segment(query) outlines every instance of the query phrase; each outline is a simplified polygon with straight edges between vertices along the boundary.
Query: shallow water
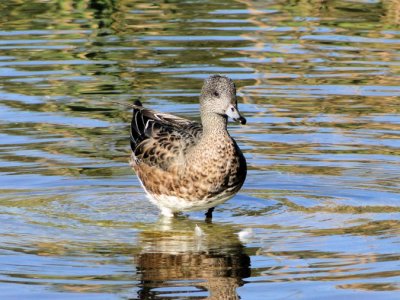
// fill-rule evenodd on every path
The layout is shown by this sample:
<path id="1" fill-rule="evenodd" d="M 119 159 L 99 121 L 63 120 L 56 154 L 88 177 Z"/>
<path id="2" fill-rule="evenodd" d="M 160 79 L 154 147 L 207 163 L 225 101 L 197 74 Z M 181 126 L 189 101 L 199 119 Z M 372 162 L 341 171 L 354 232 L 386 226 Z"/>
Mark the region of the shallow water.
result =
<path id="1" fill-rule="evenodd" d="M 83 0 L 79 1 L 11 0 L 0 3 L 0 251 L 0 293 L 2 299 L 224 299 L 396 299 L 400 290 L 399 245 L 400 221 L 400 79 L 400 5 L 397 0 L 377 1 L 169 1 L 164 2 Z M 150 204 L 128 164 L 130 111 L 123 105 L 139 98 L 146 106 L 194 119 L 198 118 L 198 94 L 204 78 L 215 73 L 226 74 L 235 80 L 240 97 L 240 109 L 249 121 L 247 126 L 231 124 L 229 130 L 245 153 L 249 168 L 248 179 L 239 194 L 215 210 L 213 224 L 203 223 L 203 212 L 193 213 L 168 222 L 159 218 L 157 209 Z M 202 228 L 204 235 L 195 236 L 196 224 Z"/>

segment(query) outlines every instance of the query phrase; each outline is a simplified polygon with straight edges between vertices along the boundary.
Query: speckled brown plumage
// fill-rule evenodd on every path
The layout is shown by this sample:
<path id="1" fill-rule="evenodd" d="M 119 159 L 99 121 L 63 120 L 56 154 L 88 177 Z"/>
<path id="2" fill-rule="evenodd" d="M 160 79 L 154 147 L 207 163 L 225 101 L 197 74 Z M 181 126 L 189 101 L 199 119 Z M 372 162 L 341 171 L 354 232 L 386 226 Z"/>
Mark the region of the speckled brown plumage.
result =
<path id="1" fill-rule="evenodd" d="M 228 116 L 245 124 L 245 119 L 241 117 L 237 109 L 236 90 L 232 80 L 226 77 L 215 75 L 205 80 L 200 99 L 202 124 L 171 115 L 157 112 L 143 107 L 139 101 L 133 107 L 133 116 L 131 126 L 131 146 L 132 150 L 131 165 L 139 178 L 151 201 L 159 207 L 164 215 L 171 215 L 175 212 L 196 210 L 210 208 L 225 201 L 235 194 L 241 187 L 245 179 L 247 170 L 245 158 L 236 143 L 227 132 L 227 120 Z"/>

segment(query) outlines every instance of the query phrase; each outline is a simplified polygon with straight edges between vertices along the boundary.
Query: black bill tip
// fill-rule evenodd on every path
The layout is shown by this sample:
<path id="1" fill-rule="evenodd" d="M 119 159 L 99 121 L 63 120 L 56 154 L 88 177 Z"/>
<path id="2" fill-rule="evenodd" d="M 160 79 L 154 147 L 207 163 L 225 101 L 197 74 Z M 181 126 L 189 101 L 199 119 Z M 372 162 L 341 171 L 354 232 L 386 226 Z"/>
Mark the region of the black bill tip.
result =
<path id="1" fill-rule="evenodd" d="M 234 121 L 238 122 L 243 125 L 245 125 L 247 122 L 246 118 L 245 118 L 241 116 L 239 117 L 241 118 L 235 119 L 234 120 Z"/>

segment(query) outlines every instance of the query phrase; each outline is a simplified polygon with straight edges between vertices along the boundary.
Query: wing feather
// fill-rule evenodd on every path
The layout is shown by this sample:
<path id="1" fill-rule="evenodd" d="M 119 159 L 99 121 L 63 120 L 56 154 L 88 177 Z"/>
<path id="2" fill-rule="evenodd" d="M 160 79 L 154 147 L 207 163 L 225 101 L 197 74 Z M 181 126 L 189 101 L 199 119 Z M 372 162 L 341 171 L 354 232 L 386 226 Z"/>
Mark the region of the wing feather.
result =
<path id="1" fill-rule="evenodd" d="M 176 116 L 169 114 L 157 112 L 153 110 L 145 108 L 142 105 L 135 102 L 135 105 L 132 105 L 133 111 L 131 126 L 131 135 L 130 142 L 136 163 L 144 163 L 167 170 L 171 164 L 182 158 L 188 149 L 196 144 L 202 133 L 202 128 L 201 124 Z"/>

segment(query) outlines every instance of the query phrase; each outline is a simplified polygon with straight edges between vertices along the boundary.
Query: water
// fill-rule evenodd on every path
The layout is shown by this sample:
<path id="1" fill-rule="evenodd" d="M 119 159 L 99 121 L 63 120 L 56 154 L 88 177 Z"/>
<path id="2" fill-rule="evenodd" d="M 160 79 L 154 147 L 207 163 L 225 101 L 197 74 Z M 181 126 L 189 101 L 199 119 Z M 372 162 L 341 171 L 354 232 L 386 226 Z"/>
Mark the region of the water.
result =
<path id="1" fill-rule="evenodd" d="M 0 293 L 2 299 L 202 299 L 375 299 L 397 299 L 400 286 L 399 249 L 400 217 L 400 71 L 400 4 L 397 0 L 375 1 L 158 1 L 81 1 L 11 0 L 0 3 Z M 137 179 L 128 164 L 130 111 L 123 105 L 139 98 L 146 106 L 194 119 L 198 118 L 198 94 L 204 78 L 215 73 L 226 74 L 235 80 L 240 97 L 240 109 L 249 121 L 247 126 L 230 125 L 230 131 L 246 154 L 249 170 L 245 185 L 238 195 L 215 210 L 213 224 L 203 223 L 203 212 L 190 213 L 168 223 L 160 219 L 156 208 L 147 201 Z M 206 233 L 201 238 L 194 235 L 196 224 Z M 249 232 L 247 236 L 239 238 L 239 232 Z"/>

